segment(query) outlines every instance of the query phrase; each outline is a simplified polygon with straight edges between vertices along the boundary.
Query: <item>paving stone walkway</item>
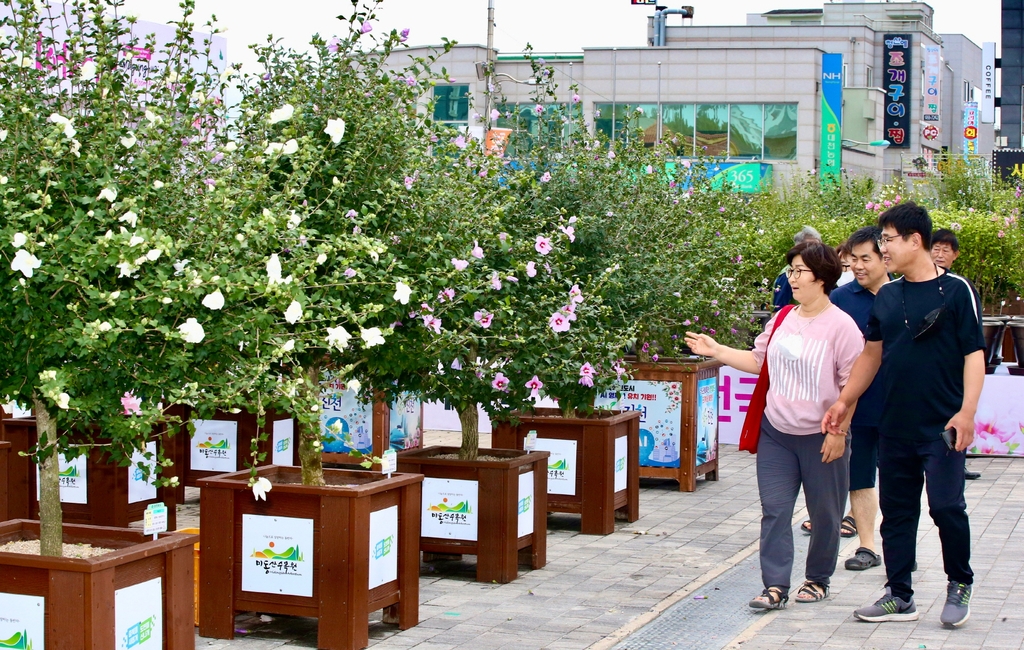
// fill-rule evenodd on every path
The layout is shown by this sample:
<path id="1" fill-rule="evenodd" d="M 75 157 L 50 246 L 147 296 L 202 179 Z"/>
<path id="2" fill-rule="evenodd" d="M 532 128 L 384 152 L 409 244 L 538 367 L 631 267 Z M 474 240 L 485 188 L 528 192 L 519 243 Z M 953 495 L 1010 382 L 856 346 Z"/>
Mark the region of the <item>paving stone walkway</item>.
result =
<path id="1" fill-rule="evenodd" d="M 415 648 L 419 650 L 527 648 L 574 649 L 708 648 L 1021 648 L 1024 643 L 1024 521 L 1024 460 L 974 459 L 969 464 L 984 473 L 981 480 L 968 483 L 968 501 L 972 519 L 977 587 L 972 618 L 964 630 L 946 631 L 937 622 L 945 594 L 937 534 L 926 515 L 922 523 L 916 588 L 922 617 L 918 623 L 876 625 L 854 622 L 851 611 L 878 598 L 885 576 L 879 568 L 863 572 L 836 571 L 831 599 L 817 605 L 792 605 L 788 610 L 753 616 L 744 604 L 755 594 L 745 583 L 758 574 L 756 554 L 760 515 L 752 455 L 723 445 L 721 481 L 698 481 L 696 493 L 679 493 L 675 481 L 641 480 L 641 518 L 632 524 L 617 523 L 616 532 L 604 537 L 579 535 L 577 516 L 558 514 L 549 515 L 548 566 L 534 572 L 523 566 L 518 581 L 505 585 L 474 583 L 475 558 L 422 563 L 420 587 L 420 625 L 404 632 L 381 622 L 379 612 L 371 616 L 370 643 L 373 648 Z M 251 613 L 236 617 L 236 639 L 229 641 L 196 637 L 197 649 L 235 648 L 251 650 L 316 647 L 316 619 L 270 616 Z M 198 525 L 198 496 L 192 489 L 186 503 L 179 506 L 179 526 Z M 428 444 L 455 444 L 453 434 L 427 432 Z M 855 542 L 843 548 L 842 559 L 854 553 Z M 662 628 L 661 636 L 644 631 L 644 625 Z M 671 612 L 686 609 L 685 616 L 675 621 Z M 708 599 L 693 600 L 693 595 L 708 595 Z"/>

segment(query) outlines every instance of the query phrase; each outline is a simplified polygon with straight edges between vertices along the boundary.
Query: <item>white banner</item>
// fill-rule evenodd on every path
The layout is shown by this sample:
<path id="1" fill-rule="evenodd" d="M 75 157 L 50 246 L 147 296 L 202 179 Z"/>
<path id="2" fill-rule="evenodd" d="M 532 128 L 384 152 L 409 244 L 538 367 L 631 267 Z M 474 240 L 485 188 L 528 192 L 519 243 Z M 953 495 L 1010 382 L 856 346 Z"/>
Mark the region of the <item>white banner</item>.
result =
<path id="1" fill-rule="evenodd" d="M 79 456 L 68 462 L 64 455 L 60 454 L 59 462 L 60 484 L 60 499 L 61 503 L 88 504 L 87 467 L 87 456 Z M 39 468 L 36 464 L 36 500 L 39 501 Z"/>
<path id="2" fill-rule="evenodd" d="M 45 629 L 45 597 L 4 593 L 0 593 L 0 648 L 33 648 L 39 650 L 46 648 L 44 635 Z"/>
<path id="3" fill-rule="evenodd" d="M 242 587 L 243 591 L 311 597 L 313 593 L 313 519 L 300 518 L 242 515 Z"/>
<path id="4" fill-rule="evenodd" d="M 572 440 L 550 439 L 537 437 L 535 449 L 550 452 L 548 463 L 548 494 L 571 495 L 576 495 L 577 451 L 577 442 Z"/>
<path id="5" fill-rule="evenodd" d="M 293 449 L 294 443 L 294 419 L 286 419 L 274 421 L 272 426 L 273 432 L 273 445 L 272 464 L 280 466 L 292 466 L 294 455 Z"/>
<path id="6" fill-rule="evenodd" d="M 982 60 L 981 81 L 982 89 L 980 107 L 982 123 L 991 124 L 995 122 L 996 69 L 995 64 L 996 44 L 992 42 L 984 42 L 982 49 Z"/>
<path id="7" fill-rule="evenodd" d="M 237 470 L 237 437 L 238 423 L 234 421 L 214 420 L 194 420 L 195 433 L 191 441 L 191 466 L 192 470 L 226 472 L 233 472 Z"/>
<path id="8" fill-rule="evenodd" d="M 381 510 L 370 513 L 370 520 L 369 589 L 397 580 L 398 576 L 398 506 L 392 506 Z"/>
<path id="9" fill-rule="evenodd" d="M 534 474 L 532 471 L 519 475 L 519 486 L 518 493 L 519 497 L 518 510 L 517 538 L 532 534 L 534 530 L 534 506 L 533 502 L 534 490 Z"/>
<path id="10" fill-rule="evenodd" d="M 422 492 L 423 510 L 421 528 L 421 537 L 430 537 L 476 541 L 478 533 L 478 481 L 430 478 L 424 478 Z"/>
<path id="11" fill-rule="evenodd" d="M 132 457 L 132 465 L 127 468 L 129 477 L 128 484 L 128 503 L 157 499 L 157 489 L 154 483 L 156 476 L 156 441 L 146 443 L 146 451 L 152 455 L 148 461 L 142 452 L 134 451 Z M 149 480 L 144 475 L 143 470 L 138 467 L 139 462 L 145 465 L 149 468 Z"/>
<path id="12" fill-rule="evenodd" d="M 115 619 L 115 637 L 117 650 L 160 650 L 164 647 L 162 626 L 163 604 L 162 579 L 158 577 L 148 581 L 116 590 L 114 595 Z"/>
<path id="13" fill-rule="evenodd" d="M 628 473 L 627 469 L 628 455 L 628 441 L 626 436 L 622 436 L 615 439 L 614 444 L 614 486 L 613 491 L 618 492 L 626 489 Z"/>

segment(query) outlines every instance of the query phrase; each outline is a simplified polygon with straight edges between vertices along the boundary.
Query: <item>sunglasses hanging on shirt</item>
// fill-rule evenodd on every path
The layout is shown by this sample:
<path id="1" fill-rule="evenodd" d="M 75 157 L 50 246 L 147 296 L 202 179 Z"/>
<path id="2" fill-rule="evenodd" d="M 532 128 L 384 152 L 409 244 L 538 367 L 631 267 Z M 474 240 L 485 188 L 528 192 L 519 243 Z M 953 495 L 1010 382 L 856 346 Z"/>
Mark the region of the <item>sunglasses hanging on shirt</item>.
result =
<path id="1" fill-rule="evenodd" d="M 919 340 L 939 330 L 936 326 L 939 322 L 946 309 L 946 303 L 940 277 L 941 275 L 936 264 L 936 279 L 939 293 L 942 300 L 942 305 L 926 314 L 913 334 L 913 340 Z M 912 331 L 909 325 L 905 302 L 905 284 L 901 296 L 901 300 L 903 309 L 905 325 L 908 331 Z"/>

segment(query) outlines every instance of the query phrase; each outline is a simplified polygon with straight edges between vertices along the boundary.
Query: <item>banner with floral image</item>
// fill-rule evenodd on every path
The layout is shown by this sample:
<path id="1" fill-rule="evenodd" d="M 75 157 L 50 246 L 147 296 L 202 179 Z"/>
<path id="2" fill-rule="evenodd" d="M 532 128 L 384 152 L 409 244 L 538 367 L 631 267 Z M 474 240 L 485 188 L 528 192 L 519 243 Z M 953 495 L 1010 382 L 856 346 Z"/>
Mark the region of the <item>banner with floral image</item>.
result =
<path id="1" fill-rule="evenodd" d="M 987 456 L 1024 456 L 1024 403 L 1019 399 L 1024 387 L 1024 378 L 999 374 L 986 376 L 975 420 L 975 442 L 968 450 L 968 455 Z"/>

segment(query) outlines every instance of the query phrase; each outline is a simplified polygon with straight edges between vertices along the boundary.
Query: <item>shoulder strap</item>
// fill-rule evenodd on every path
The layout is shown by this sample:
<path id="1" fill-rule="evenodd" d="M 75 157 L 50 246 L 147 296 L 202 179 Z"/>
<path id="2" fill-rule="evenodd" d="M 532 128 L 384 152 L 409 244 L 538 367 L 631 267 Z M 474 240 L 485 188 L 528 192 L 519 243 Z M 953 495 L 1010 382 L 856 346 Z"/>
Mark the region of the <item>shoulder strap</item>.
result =
<path id="1" fill-rule="evenodd" d="M 794 305 L 786 305 L 780 310 L 772 331 L 769 336 L 768 345 L 772 338 L 788 314 L 794 309 Z M 766 355 L 767 353 L 767 345 L 766 347 Z"/>

